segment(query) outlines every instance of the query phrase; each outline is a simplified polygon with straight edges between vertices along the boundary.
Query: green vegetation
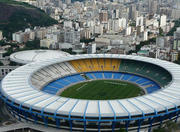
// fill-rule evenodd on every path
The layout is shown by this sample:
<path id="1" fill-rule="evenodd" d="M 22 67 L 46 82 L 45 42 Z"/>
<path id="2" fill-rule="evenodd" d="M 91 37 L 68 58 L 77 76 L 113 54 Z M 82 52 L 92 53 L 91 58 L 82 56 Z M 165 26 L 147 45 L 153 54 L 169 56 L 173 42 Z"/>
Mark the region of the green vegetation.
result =
<path id="1" fill-rule="evenodd" d="M 76 54 L 76 53 L 72 51 L 72 48 L 68 48 L 70 49 L 60 49 L 63 51 L 73 55 Z"/>
<path id="2" fill-rule="evenodd" d="M 27 4 L 29 3 L 15 1 L 13 0 L 0 0 L 1 3 L 4 3 L 14 5 L 19 5 L 27 7 L 36 8 L 34 6 Z"/>
<path id="3" fill-rule="evenodd" d="M 79 41 L 81 42 L 88 43 L 95 41 L 95 39 L 88 39 L 83 38 Z"/>
<path id="4" fill-rule="evenodd" d="M 162 28 L 159 28 L 159 36 L 164 36 L 164 33 Z"/>
<path id="5" fill-rule="evenodd" d="M 143 45 L 148 45 L 152 43 L 155 43 L 156 42 L 156 38 L 152 38 L 147 41 L 143 41 L 139 43 L 141 44 L 137 45 L 136 46 L 136 50 L 134 51 L 129 51 L 129 53 L 127 54 L 136 53 L 139 51 L 140 51 L 141 47 L 145 46 Z"/>
<path id="6" fill-rule="evenodd" d="M 136 23 L 130 23 L 129 26 L 136 27 Z"/>
<path id="7" fill-rule="evenodd" d="M 176 31 L 177 27 L 180 27 L 180 19 L 174 21 L 175 23 L 174 27 L 167 33 L 167 36 L 173 36 L 174 32 Z"/>
<path id="8" fill-rule="evenodd" d="M 144 93 L 142 89 L 136 85 L 126 82 L 114 80 L 97 80 L 93 81 L 85 82 L 71 86 L 65 90 L 61 93 L 61 96 L 66 97 L 81 99 L 99 100 L 118 99 L 134 97 Z"/>
<path id="9" fill-rule="evenodd" d="M 4 65 L 0 60 L 0 66 L 4 66 Z"/>
<path id="10" fill-rule="evenodd" d="M 37 39 L 33 41 L 29 41 L 24 44 L 24 48 L 20 48 L 18 44 L 12 43 L 5 43 L 4 41 L 0 41 L 0 45 L 3 45 L 1 46 L 6 45 L 10 45 L 10 49 L 9 47 L 7 51 L 3 56 L 10 56 L 12 53 L 20 51 L 28 50 L 43 49 L 48 49 L 46 48 L 40 47 L 40 40 Z"/>
<path id="11" fill-rule="evenodd" d="M 59 23 L 57 21 L 50 17 L 43 11 L 37 8 L 26 3 L 18 2 L 11 0 L 0 0 L 0 30 L 4 31 L 3 32 L 3 34 L 6 38 L 11 39 L 12 35 L 12 33 L 16 32 L 20 30 L 24 30 L 26 28 L 34 28 L 35 26 L 39 26 L 44 27 Z"/>
<path id="12" fill-rule="evenodd" d="M 15 62 L 11 61 L 10 61 L 9 65 L 12 66 L 18 66 L 19 64 Z"/>

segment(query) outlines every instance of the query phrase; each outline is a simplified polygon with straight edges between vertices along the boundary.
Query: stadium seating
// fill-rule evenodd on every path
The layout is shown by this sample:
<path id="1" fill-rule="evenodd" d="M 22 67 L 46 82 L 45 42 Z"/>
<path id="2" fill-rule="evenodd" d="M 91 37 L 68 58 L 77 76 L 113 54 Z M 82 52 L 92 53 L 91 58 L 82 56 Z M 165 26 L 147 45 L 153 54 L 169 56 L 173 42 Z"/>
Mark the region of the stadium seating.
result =
<path id="1" fill-rule="evenodd" d="M 171 79 L 171 75 L 165 70 L 160 67 L 156 66 L 152 64 L 142 62 L 138 61 L 130 60 L 121 60 L 121 64 L 119 68 L 119 71 L 122 72 L 134 73 L 140 75 L 150 78 L 157 81 L 161 86 L 164 86 L 168 84 L 168 83 Z"/>
<path id="2" fill-rule="evenodd" d="M 45 86 L 47 82 L 52 82 L 50 81 L 55 80 L 57 79 L 65 76 L 71 74 L 77 73 L 75 69 L 74 69 L 72 65 L 67 62 L 63 62 L 65 63 L 56 64 L 46 67 L 45 68 L 40 70 L 34 74 L 33 75 L 31 79 L 33 85 L 40 89 L 43 89 L 41 88 Z"/>
<path id="3" fill-rule="evenodd" d="M 112 79 L 112 77 L 113 73 L 111 72 L 104 72 L 106 73 L 102 73 L 104 74 L 104 78 L 107 79 Z"/>
<path id="4" fill-rule="evenodd" d="M 103 76 L 101 72 L 97 72 L 93 73 L 90 73 L 96 77 L 96 79 L 103 79 Z"/>
<path id="5" fill-rule="evenodd" d="M 115 79 L 127 81 L 134 83 L 135 83 L 146 89 L 150 93 L 160 88 L 159 87 L 158 85 L 163 86 L 167 85 L 171 79 L 171 76 L 167 71 L 160 67 L 154 65 L 139 61 L 129 60 L 121 59 L 123 60 L 104 58 L 94 58 L 92 59 L 88 59 L 74 60 L 57 64 L 52 65 L 44 68 L 40 70 L 34 74 L 33 75 L 31 79 L 33 85 L 40 89 L 49 93 L 54 94 L 60 89 L 69 85 L 83 81 L 87 79 Z M 86 79 L 84 77 L 76 73 L 83 73 L 86 77 Z M 52 83 L 51 83 L 46 86 L 47 82 L 52 82 L 52 80 L 57 80 Z M 157 84 L 159 85 L 156 84 L 152 81 L 150 80 L 156 80 Z M 151 78 L 149 79 L 146 78 Z"/>
<path id="6" fill-rule="evenodd" d="M 84 72 L 99 71 L 118 71 L 119 69 L 120 64 L 120 60 L 116 59 L 107 59 L 99 58 L 101 59 L 97 58 L 97 60 L 95 57 L 94 59 L 90 59 L 74 60 L 69 62 L 76 70 L 78 72 Z"/>
<path id="7" fill-rule="evenodd" d="M 95 77 L 90 73 L 86 73 L 86 76 L 90 78 L 88 79 L 95 79 Z"/>
<path id="8" fill-rule="evenodd" d="M 136 84 L 140 86 L 145 89 L 146 89 L 147 93 L 151 93 L 155 91 L 160 89 L 159 85 L 158 85 L 154 82 L 146 78 L 131 74 L 127 73 L 111 72 L 107 72 L 101 71 L 103 72 L 93 72 L 85 73 L 85 77 L 86 76 L 90 79 L 94 80 L 99 79 L 115 79 L 125 81 L 131 82 Z M 51 83 L 50 83 L 41 90 L 43 91 L 52 94 L 56 94 L 60 89 L 66 87 L 70 85 L 84 81 L 86 81 L 86 80 L 83 76 L 79 74 L 75 74 L 75 75 L 66 76 L 59 79 Z"/>

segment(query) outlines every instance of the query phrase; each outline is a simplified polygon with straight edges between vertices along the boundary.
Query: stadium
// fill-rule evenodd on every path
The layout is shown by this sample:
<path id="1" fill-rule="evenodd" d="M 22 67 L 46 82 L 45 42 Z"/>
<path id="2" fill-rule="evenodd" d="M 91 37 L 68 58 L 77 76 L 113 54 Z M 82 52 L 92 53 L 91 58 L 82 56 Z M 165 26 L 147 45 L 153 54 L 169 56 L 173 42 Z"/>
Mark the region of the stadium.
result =
<path id="1" fill-rule="evenodd" d="M 1 97 L 5 102 L 10 113 L 21 121 L 26 121 L 62 129 L 67 129 L 73 131 L 118 131 L 124 129 L 127 131 L 139 131 L 144 129 L 151 131 L 153 127 L 161 125 L 169 120 L 177 122 L 180 111 L 180 69 L 179 65 L 158 59 L 136 56 L 109 54 L 87 54 L 85 55 L 66 56 L 60 59 L 57 58 L 44 61 L 33 62 L 20 67 L 10 73 L 2 80 L 1 87 Z M 121 85 L 114 89 L 116 84 Z M 95 90 L 90 86 L 96 86 Z M 120 87 L 124 87 L 123 91 Z M 132 94 L 134 90 L 136 94 Z M 112 88 L 107 87 L 112 85 Z"/>

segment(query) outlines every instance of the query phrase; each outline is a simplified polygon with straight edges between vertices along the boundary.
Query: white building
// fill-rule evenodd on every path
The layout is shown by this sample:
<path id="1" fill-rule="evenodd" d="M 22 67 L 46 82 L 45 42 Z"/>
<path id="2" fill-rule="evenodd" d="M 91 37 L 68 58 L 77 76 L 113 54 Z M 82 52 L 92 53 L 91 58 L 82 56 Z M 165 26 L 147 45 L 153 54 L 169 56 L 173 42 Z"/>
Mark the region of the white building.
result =
<path id="1" fill-rule="evenodd" d="M 72 21 L 64 21 L 64 28 L 72 28 L 73 26 L 73 25 Z"/>
<path id="2" fill-rule="evenodd" d="M 143 40 L 146 41 L 148 40 L 148 32 L 146 31 L 144 31 L 143 36 Z"/>
<path id="3" fill-rule="evenodd" d="M 167 16 L 166 15 L 162 15 L 160 18 L 160 27 L 162 27 L 166 26 L 166 22 Z"/>
<path id="4" fill-rule="evenodd" d="M 99 34 L 101 34 L 102 36 L 103 32 L 103 25 L 100 24 L 100 25 L 95 26 L 94 29 L 94 33 Z"/>
<path id="5" fill-rule="evenodd" d="M 127 25 L 127 22 L 125 18 L 120 18 L 119 21 L 119 25 L 120 29 L 125 29 Z"/>
<path id="6" fill-rule="evenodd" d="M 156 40 L 156 45 L 161 48 L 164 48 L 165 42 L 164 38 L 162 37 L 157 37 Z"/>
<path id="7" fill-rule="evenodd" d="M 144 20 L 143 16 L 139 16 L 141 17 L 137 17 L 136 20 L 136 27 L 139 26 L 143 26 L 144 22 Z"/>
<path id="8" fill-rule="evenodd" d="M 50 39 L 42 39 L 44 40 L 40 40 L 40 47 L 43 47 L 50 48 L 51 45 L 54 44 L 54 41 Z"/>
<path id="9" fill-rule="evenodd" d="M 1 30 L 0 32 L 0 40 L 4 39 L 3 38 L 3 35 Z"/>
<path id="10" fill-rule="evenodd" d="M 131 35 L 131 27 L 127 27 L 126 30 L 126 35 Z"/>
<path id="11" fill-rule="evenodd" d="M 32 30 L 29 34 L 29 38 L 30 40 L 34 40 L 35 38 L 35 32 L 33 31 Z"/>
<path id="12" fill-rule="evenodd" d="M 20 43 L 22 43 L 24 38 L 24 33 L 20 31 L 20 32 L 13 33 L 12 36 L 13 41 Z"/>

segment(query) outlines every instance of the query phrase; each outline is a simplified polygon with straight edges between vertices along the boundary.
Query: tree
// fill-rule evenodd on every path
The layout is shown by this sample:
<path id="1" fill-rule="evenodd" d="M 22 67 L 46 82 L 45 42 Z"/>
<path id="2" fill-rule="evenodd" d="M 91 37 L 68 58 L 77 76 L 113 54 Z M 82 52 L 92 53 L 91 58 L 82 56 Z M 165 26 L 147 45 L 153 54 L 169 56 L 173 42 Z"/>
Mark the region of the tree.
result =
<path id="1" fill-rule="evenodd" d="M 0 60 L 0 66 L 4 66 L 4 65 Z"/>
<path id="2" fill-rule="evenodd" d="M 174 27 L 167 33 L 167 36 L 173 36 L 174 32 L 176 31 L 177 27 L 180 27 L 180 19 L 174 21 L 175 23 Z"/>
<path id="3" fill-rule="evenodd" d="M 159 31 L 159 36 L 164 36 L 164 32 L 162 28 L 160 26 Z"/>

